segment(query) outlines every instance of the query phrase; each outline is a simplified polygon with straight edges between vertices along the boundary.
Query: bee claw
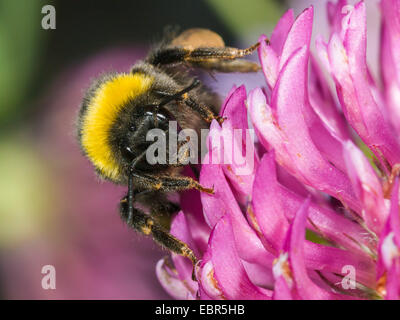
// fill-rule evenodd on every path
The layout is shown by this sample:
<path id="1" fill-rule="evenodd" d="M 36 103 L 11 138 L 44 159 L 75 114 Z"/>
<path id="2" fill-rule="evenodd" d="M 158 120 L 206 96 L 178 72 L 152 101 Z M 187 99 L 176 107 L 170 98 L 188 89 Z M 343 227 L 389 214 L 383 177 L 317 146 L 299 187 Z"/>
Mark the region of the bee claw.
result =
<path id="1" fill-rule="evenodd" d="M 220 125 L 227 119 L 227 117 L 223 117 L 217 116 L 216 119 Z"/>
<path id="2" fill-rule="evenodd" d="M 214 188 L 207 188 L 200 186 L 200 191 L 210 194 L 214 194 Z"/>

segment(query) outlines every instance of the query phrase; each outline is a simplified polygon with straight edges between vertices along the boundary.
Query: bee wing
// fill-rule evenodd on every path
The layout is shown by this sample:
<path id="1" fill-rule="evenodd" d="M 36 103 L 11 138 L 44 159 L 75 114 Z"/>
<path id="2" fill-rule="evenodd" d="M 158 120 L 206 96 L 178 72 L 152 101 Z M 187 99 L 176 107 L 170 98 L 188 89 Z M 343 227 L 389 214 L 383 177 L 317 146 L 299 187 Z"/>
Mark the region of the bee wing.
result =
<path id="1" fill-rule="evenodd" d="M 209 47 L 216 48 L 224 48 L 225 44 L 222 38 L 216 33 L 210 30 L 206 29 L 196 28 L 192 28 L 194 29 L 189 29 L 183 32 L 178 36 L 171 41 L 170 45 L 173 46 L 180 47 L 189 50 L 193 50 L 197 48 L 205 48 Z"/>

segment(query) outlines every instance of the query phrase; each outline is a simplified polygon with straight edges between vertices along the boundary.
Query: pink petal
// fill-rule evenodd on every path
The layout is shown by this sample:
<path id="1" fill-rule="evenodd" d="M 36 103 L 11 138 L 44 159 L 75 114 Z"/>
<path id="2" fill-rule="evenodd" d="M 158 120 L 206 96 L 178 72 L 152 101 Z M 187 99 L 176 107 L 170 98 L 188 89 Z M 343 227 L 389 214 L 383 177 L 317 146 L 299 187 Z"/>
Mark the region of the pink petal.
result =
<path id="1" fill-rule="evenodd" d="M 177 271 L 173 271 L 165 264 L 165 258 L 158 261 L 156 268 L 156 274 L 160 282 L 163 287 L 170 295 L 176 299 L 180 300 L 184 300 L 191 296 L 196 293 L 190 290 L 181 279 L 179 279 L 177 274 L 173 274 Z"/>
<path id="2" fill-rule="evenodd" d="M 311 270 L 317 270 L 323 272 L 330 272 L 333 274 L 342 274 L 342 271 L 345 266 L 353 266 L 355 269 L 358 282 L 363 284 L 368 287 L 375 287 L 375 265 L 373 260 L 369 257 L 341 249 L 318 244 L 306 241 L 304 245 L 304 256 L 306 267 Z"/>
<path id="3" fill-rule="evenodd" d="M 184 213 L 181 210 L 175 217 L 171 225 L 170 233 L 178 239 L 182 241 L 188 245 L 193 251 L 196 257 L 201 257 L 200 253 L 193 239 Z M 192 273 L 193 269 L 192 262 L 188 259 L 176 254 L 172 254 L 172 258 L 175 267 L 178 273 L 180 279 L 186 283 L 192 290 L 193 292 L 197 291 L 198 287 L 196 282 L 192 280 Z"/>
<path id="4" fill-rule="evenodd" d="M 396 129 L 398 134 L 400 134 L 400 108 L 398 108 L 400 101 L 400 61 L 398 53 L 400 49 L 400 42 L 398 41 L 400 33 L 400 24 L 399 20 L 400 12 L 400 6 L 398 1 L 392 0 L 381 0 L 382 17 L 381 39 L 380 62 L 385 91 L 388 110 L 391 116 L 392 124 Z"/>
<path id="5" fill-rule="evenodd" d="M 266 288 L 273 288 L 275 280 L 274 279 L 272 272 L 272 263 L 268 266 L 246 262 L 245 260 L 241 260 L 241 261 L 250 280 L 253 284 L 259 287 Z"/>
<path id="6" fill-rule="evenodd" d="M 311 66 L 309 90 L 310 103 L 313 109 L 329 132 L 343 141 L 350 139 L 349 132 L 343 114 L 341 114 L 337 108 L 327 82 L 315 58 L 311 55 Z"/>
<path id="7" fill-rule="evenodd" d="M 272 152 L 263 156 L 254 182 L 251 207 L 256 220 L 265 241 L 264 246 L 273 253 L 281 246 L 284 238 L 282 234 L 287 232 L 288 227 L 287 220 L 291 221 L 294 217 L 296 212 L 304 200 L 304 196 L 297 194 L 283 186 L 278 182 L 274 162 L 274 155 Z M 332 242 L 363 255 L 369 254 L 375 247 L 374 238 L 370 235 L 360 226 L 337 213 L 329 209 L 324 208 L 313 202 L 311 202 L 309 210 L 308 227 L 327 239 Z"/>
<path id="8" fill-rule="evenodd" d="M 224 108 L 222 114 L 223 117 L 226 117 L 226 120 L 222 123 L 222 127 L 227 126 L 233 129 L 247 129 L 248 127 L 246 108 L 245 102 L 246 98 L 246 90 L 244 85 L 237 88 L 234 87 L 227 98 L 224 104 Z"/>
<path id="9" fill-rule="evenodd" d="M 286 148 L 284 132 L 280 128 L 274 111 L 267 103 L 265 95 L 260 88 L 256 88 L 249 93 L 248 101 L 249 101 L 251 119 L 258 138 L 264 147 L 268 150 L 272 148 L 277 150 L 281 150 L 280 155 L 283 159 L 281 161 L 289 166 L 288 171 L 292 173 L 296 171 L 295 162 L 289 153 Z"/>
<path id="10" fill-rule="evenodd" d="M 274 87 L 278 76 L 279 70 L 279 58 L 276 52 L 271 45 L 267 45 L 266 42 L 267 37 L 263 34 L 259 39 L 260 45 L 258 49 L 258 55 L 266 81 L 270 89 Z"/>
<path id="11" fill-rule="evenodd" d="M 294 22 L 293 10 L 288 10 L 279 21 L 271 36 L 271 44 L 270 46 L 265 43 L 266 36 L 262 35 L 259 40 L 261 44 L 258 50 L 259 59 L 268 85 L 272 89 L 275 85 L 279 72 L 290 56 L 295 50 L 305 45 L 309 46 L 311 37 L 313 18 L 313 7 L 310 7 L 302 12 Z"/>
<path id="12" fill-rule="evenodd" d="M 207 186 L 214 188 L 214 194 L 210 195 L 204 194 L 206 193 L 201 193 L 201 198 L 205 220 L 208 225 L 212 229 L 221 218 L 228 212 L 229 208 L 225 208 L 224 196 L 226 198 L 226 191 L 231 196 L 231 192 L 227 188 L 229 187 L 226 182 L 225 176 L 221 172 L 221 168 L 217 165 L 203 165 L 202 168 L 199 181 L 202 186 Z M 232 194 L 230 199 L 232 202 L 227 204 L 235 206 L 236 201 Z"/>
<path id="13" fill-rule="evenodd" d="M 272 299 L 275 300 L 293 300 L 293 298 L 289 288 L 283 276 L 279 276 L 276 280 L 275 282 L 274 291 Z"/>
<path id="14" fill-rule="evenodd" d="M 245 86 L 239 86 L 230 96 L 225 105 L 223 115 L 226 119 L 222 125 L 222 131 L 228 133 L 229 137 L 224 140 L 223 150 L 225 155 L 233 159 L 232 163 L 224 164 L 223 167 L 225 174 L 241 197 L 247 197 L 251 191 L 254 178 L 255 169 L 257 166 L 258 160 L 255 154 L 254 146 L 254 142 L 251 138 L 248 126 L 247 112 L 245 102 L 247 97 Z M 244 162 L 235 160 L 235 155 L 243 156 L 243 158 Z M 222 134 L 218 126 L 214 126 L 211 130 L 215 129 L 218 134 Z M 225 145 L 226 142 L 232 145 L 232 150 Z M 231 150 L 231 155 L 225 154 Z M 212 136 L 213 132 L 209 134 Z"/>
<path id="15" fill-rule="evenodd" d="M 325 80 L 322 75 L 318 65 L 314 58 L 311 56 L 310 80 L 309 82 L 308 93 L 311 108 L 307 108 L 308 112 L 303 115 L 309 129 L 310 135 L 315 145 L 327 161 L 328 161 L 341 171 L 346 171 L 346 166 L 343 158 L 342 145 L 343 141 L 350 139 L 344 118 L 338 111 Z"/>
<path id="16" fill-rule="evenodd" d="M 360 111 L 360 109 L 355 107 L 351 108 L 347 108 L 346 106 L 357 106 L 358 102 L 354 86 L 350 74 L 346 50 L 340 38 L 337 34 L 333 34 L 327 46 L 327 52 L 331 71 L 335 81 L 339 99 L 341 103 L 346 118 L 360 136 L 366 136 L 367 132 L 366 125 Z"/>
<path id="17" fill-rule="evenodd" d="M 213 298 L 207 295 L 207 294 L 201 286 L 199 286 L 198 296 L 200 300 L 214 300 Z"/>
<path id="18" fill-rule="evenodd" d="M 205 221 L 199 191 L 191 189 L 184 191 L 180 194 L 180 199 L 179 203 L 181 208 L 185 215 L 188 227 L 195 245 L 198 248 L 199 252 L 205 252 L 207 245 L 209 236 L 211 232 L 211 228 L 207 224 Z M 189 172 L 185 171 L 183 175 L 195 178 L 191 170 Z"/>
<path id="19" fill-rule="evenodd" d="M 235 239 L 233 233 L 232 226 L 228 217 L 223 217 L 216 225 L 210 238 L 210 245 L 213 267 L 214 265 L 214 275 L 217 282 L 222 291 L 225 298 L 230 299 L 256 300 L 263 299 L 270 299 L 272 295 L 270 291 L 255 286 L 250 280 L 240 260 L 235 244 Z"/>
<path id="20" fill-rule="evenodd" d="M 283 206 L 281 202 L 285 201 L 280 195 L 280 190 L 278 185 L 276 182 L 276 170 L 274 153 L 272 152 L 263 157 L 262 159 L 254 181 L 251 205 L 252 210 L 260 228 L 264 238 L 267 243 L 266 248 L 270 250 L 276 256 L 286 236 L 286 232 L 289 227 L 289 225 L 284 212 L 282 209 Z"/>
<path id="21" fill-rule="evenodd" d="M 365 232 L 356 224 L 326 209 L 322 209 L 318 205 L 310 203 L 308 223 L 309 227 L 337 243 L 357 250 L 358 254 L 343 250 L 306 242 L 305 247 L 305 259 L 307 267 L 314 270 L 327 271 L 340 274 L 344 265 L 354 265 L 357 271 L 358 280 L 366 285 L 374 285 L 374 265 L 372 261 L 359 246 L 369 241 L 363 238 Z M 282 246 L 289 226 L 288 219 L 292 220 L 304 200 L 300 197 L 283 190 L 282 186 L 277 182 L 274 161 L 273 152 L 262 158 L 253 187 L 252 202 L 253 212 L 263 237 L 266 241 L 265 247 L 275 255 Z M 354 243 L 353 237 L 363 242 L 359 244 Z"/>
<path id="22" fill-rule="evenodd" d="M 391 197 L 391 204 L 388 218 L 385 226 L 380 236 L 379 250 L 378 271 L 377 277 L 380 278 L 384 275 L 385 272 L 391 271 L 395 271 L 397 267 L 393 269 L 393 265 L 397 264 L 398 259 L 400 263 L 400 228 L 399 185 L 399 179 L 400 178 L 396 177 L 394 184 L 392 188 Z"/>
<path id="23" fill-rule="evenodd" d="M 329 72 L 332 74 L 328 52 L 328 45 L 323 39 L 321 35 L 320 35 L 316 37 L 315 43 L 315 47 L 319 60 L 324 68 Z"/>
<path id="24" fill-rule="evenodd" d="M 343 7 L 347 5 L 347 1 L 345 0 L 340 0 L 335 3 L 330 1 L 328 1 L 327 6 L 328 20 L 333 32 L 340 32 L 345 15 L 346 15 L 343 9 Z"/>
<path id="25" fill-rule="evenodd" d="M 398 258 L 397 258 L 389 269 L 387 273 L 386 292 L 385 300 L 399 300 L 400 298 L 400 259 Z"/>
<path id="26" fill-rule="evenodd" d="M 394 233 L 394 237 L 396 245 L 400 248 L 400 216 L 399 199 L 400 185 L 399 181 L 399 177 L 396 177 L 392 190 L 391 197 L 391 205 L 389 217 L 390 217 L 390 223 L 391 229 Z"/>
<path id="27" fill-rule="evenodd" d="M 398 78 L 395 80 L 399 81 L 400 73 L 400 58 L 398 54 L 400 50 L 400 44 L 399 40 L 400 30 L 400 5 L 399 1 L 395 0 L 381 0 L 380 4 L 382 12 L 382 20 L 385 26 L 384 31 L 386 36 L 384 40 L 388 43 L 386 43 L 385 50 L 389 50 L 391 59 L 386 62 L 382 61 L 384 68 L 384 75 L 388 72 L 390 76 Z"/>
<path id="28" fill-rule="evenodd" d="M 400 233 L 399 188 L 399 178 L 397 177 L 392 188 L 390 213 L 383 231 L 380 238 L 381 240 L 379 246 L 378 274 L 377 275 L 378 279 L 386 277 L 384 287 L 385 299 L 392 300 L 396 300 L 400 298 L 400 240 Z"/>
<path id="29" fill-rule="evenodd" d="M 308 210 L 310 202 L 310 198 L 308 198 L 296 214 L 293 222 L 289 229 L 286 241 L 283 247 L 283 252 L 288 252 L 289 254 L 288 258 L 290 267 L 292 272 L 292 278 L 296 288 L 296 292 L 301 299 L 312 300 L 317 299 L 322 300 L 329 299 L 333 299 L 334 295 L 322 289 L 312 282 L 312 280 L 308 277 L 304 257 L 305 228 Z"/>
<path id="30" fill-rule="evenodd" d="M 314 190 L 310 188 L 308 188 L 288 172 L 288 171 L 278 164 L 277 165 L 277 172 L 276 174 L 278 178 L 278 182 L 291 191 L 305 198 L 311 193 L 314 191 L 314 195 L 322 195 Z M 276 152 L 273 150 L 269 151 L 272 152 Z M 322 204 L 325 201 L 321 201 Z"/>
<path id="31" fill-rule="evenodd" d="M 223 114 L 225 111 L 225 109 L 232 95 L 236 90 L 237 89 L 236 85 L 233 85 L 231 89 L 226 96 L 223 103 L 220 111 L 220 115 L 224 115 Z"/>
<path id="32" fill-rule="evenodd" d="M 231 124 L 227 124 L 221 128 L 215 120 L 211 123 L 208 138 L 207 136 L 209 153 L 204 158 L 205 163 L 219 164 L 223 167 L 225 172 L 230 179 L 235 188 L 241 196 L 247 196 L 253 182 L 255 169 L 258 164 L 258 160 L 255 151 L 254 139 L 251 130 L 235 128 L 232 128 Z"/>
<path id="33" fill-rule="evenodd" d="M 272 104 L 277 113 L 277 119 L 271 118 L 272 112 L 265 112 L 266 104 L 262 105 L 259 95 L 249 97 L 250 101 L 252 118 L 259 134 L 263 136 L 262 142 L 267 141 L 276 151 L 277 161 L 292 174 L 302 182 L 319 190 L 327 193 L 343 201 L 356 211 L 360 210 L 360 205 L 353 192 L 350 181 L 344 174 L 329 163 L 319 151 L 312 140 L 308 127 L 303 116 L 309 114 L 310 107 L 306 96 L 306 87 L 308 52 L 307 47 L 303 48 L 295 52 L 281 72 L 276 86 L 273 91 Z"/>
<path id="34" fill-rule="evenodd" d="M 271 34 L 271 46 L 277 56 L 280 56 L 285 42 L 290 29 L 292 27 L 294 20 L 294 14 L 293 9 L 289 9 L 280 19 L 276 25 L 272 33 Z"/>
<path id="35" fill-rule="evenodd" d="M 200 298 L 203 300 L 213 299 L 218 300 L 226 299 L 222 290 L 220 286 L 215 278 L 215 272 L 213 263 L 211 260 L 211 252 L 207 250 L 207 258 L 203 259 L 201 267 L 198 274 L 197 273 L 197 278 L 199 282 L 199 290 Z"/>
<path id="36" fill-rule="evenodd" d="M 324 159 L 330 163 L 336 168 L 341 171 L 345 171 L 345 164 L 343 156 L 342 141 L 338 137 L 334 131 L 329 126 L 329 124 L 323 122 L 320 117 L 317 116 L 313 109 L 310 109 L 308 113 L 304 114 L 305 121 L 309 129 L 309 133 L 312 140 L 315 146 L 320 152 Z"/>
<path id="37" fill-rule="evenodd" d="M 377 234 L 380 234 L 382 230 L 387 217 L 388 213 L 384 200 L 383 192 L 381 183 L 375 172 L 362 152 L 352 142 L 348 141 L 345 145 L 345 156 L 348 174 L 353 184 L 355 190 L 359 198 L 363 200 L 364 209 L 362 212 L 362 216 L 368 228 Z"/>
<path id="38" fill-rule="evenodd" d="M 221 167 L 217 165 L 203 165 L 200 177 L 200 182 L 204 187 L 214 187 L 214 194 L 210 195 L 205 193 L 201 193 L 203 208 L 206 220 L 209 226 L 213 228 L 220 219 L 226 215 L 230 217 L 232 224 L 238 252 L 241 258 L 249 262 L 265 265 L 270 265 L 273 258 L 265 249 L 255 231 L 250 226 L 246 220 L 226 180 Z"/>
<path id="39" fill-rule="evenodd" d="M 280 57 L 279 70 L 281 70 L 287 61 L 296 50 L 304 46 L 308 48 L 310 44 L 313 22 L 313 7 L 311 6 L 303 11 L 297 18 L 293 24 L 289 32 L 286 40 Z"/>
<path id="40" fill-rule="evenodd" d="M 392 165 L 400 161 L 400 146 L 395 136 L 393 129 L 385 115 L 385 110 L 378 99 L 373 94 L 378 91 L 371 82 L 371 78 L 366 63 L 366 16 L 364 3 L 360 1 L 348 15 L 349 20 L 348 23 L 342 31 L 342 38 L 334 34 L 331 39 L 329 44 L 328 53 L 331 66 L 331 71 L 335 79 L 339 98 L 348 121 L 364 141 L 384 164 L 384 158 Z"/>

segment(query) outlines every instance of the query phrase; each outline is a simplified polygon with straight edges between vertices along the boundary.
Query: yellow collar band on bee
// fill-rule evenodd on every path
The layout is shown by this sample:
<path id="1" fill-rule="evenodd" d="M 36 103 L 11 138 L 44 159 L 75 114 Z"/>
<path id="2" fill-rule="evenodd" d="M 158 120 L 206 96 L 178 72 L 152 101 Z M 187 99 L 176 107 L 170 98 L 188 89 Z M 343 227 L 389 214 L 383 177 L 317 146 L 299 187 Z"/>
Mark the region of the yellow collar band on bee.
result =
<path id="1" fill-rule="evenodd" d="M 100 172 L 112 180 L 116 180 L 120 173 L 120 169 L 114 157 L 109 141 L 109 133 L 119 113 L 127 102 L 146 92 L 150 87 L 153 82 L 153 78 L 147 75 L 139 73 L 133 74 L 117 74 L 102 84 L 96 91 L 87 108 L 82 125 L 82 135 L 81 139 L 82 145 L 88 156 L 96 167 L 100 170 Z"/>

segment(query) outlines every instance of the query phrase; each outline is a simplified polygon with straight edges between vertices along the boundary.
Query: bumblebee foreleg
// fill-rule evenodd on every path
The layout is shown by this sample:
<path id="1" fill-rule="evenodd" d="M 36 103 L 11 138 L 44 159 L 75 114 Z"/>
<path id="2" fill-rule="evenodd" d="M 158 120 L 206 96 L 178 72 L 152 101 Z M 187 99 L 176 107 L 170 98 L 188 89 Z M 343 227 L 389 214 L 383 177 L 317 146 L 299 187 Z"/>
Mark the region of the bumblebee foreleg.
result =
<path id="1" fill-rule="evenodd" d="M 160 105 L 164 105 L 173 100 L 181 102 L 188 107 L 197 113 L 202 117 L 202 119 L 209 123 L 211 123 L 214 118 L 221 124 L 224 120 L 219 116 L 209 107 L 203 104 L 200 104 L 193 99 L 188 93 L 200 84 L 199 80 L 194 80 L 192 84 L 180 91 L 175 93 L 164 91 L 156 90 L 156 93 L 165 98 Z"/>
<path id="2" fill-rule="evenodd" d="M 186 94 L 187 95 L 183 95 L 183 102 L 190 108 L 194 111 L 198 113 L 206 122 L 211 123 L 214 119 L 218 121 L 220 125 L 221 124 L 223 123 L 224 119 L 218 115 L 209 107 L 203 104 L 196 102 L 193 98 Z"/>
<path id="3" fill-rule="evenodd" d="M 195 180 L 189 177 L 181 176 L 164 176 L 154 175 L 146 173 L 142 173 L 137 171 L 132 172 L 132 176 L 135 180 L 135 184 L 141 189 L 146 190 L 158 190 L 167 192 L 174 191 L 179 191 L 191 189 L 197 189 L 197 190 L 211 194 L 213 194 L 213 189 L 203 187 Z"/>

